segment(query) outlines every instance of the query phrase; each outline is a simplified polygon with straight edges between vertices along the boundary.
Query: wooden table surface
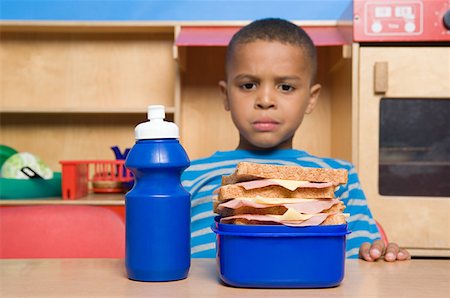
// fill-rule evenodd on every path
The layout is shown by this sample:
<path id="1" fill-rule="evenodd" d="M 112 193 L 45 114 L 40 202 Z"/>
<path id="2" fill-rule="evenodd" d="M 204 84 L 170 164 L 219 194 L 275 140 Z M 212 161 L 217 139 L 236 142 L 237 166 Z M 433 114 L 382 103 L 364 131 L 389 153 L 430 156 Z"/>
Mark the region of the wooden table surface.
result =
<path id="1" fill-rule="evenodd" d="M 0 297 L 7 297 L 301 297 L 423 297 L 427 298 L 436 297 L 450 297 L 450 260 L 412 260 L 403 262 L 389 263 L 382 261 L 370 263 L 359 260 L 348 260 L 346 264 L 346 274 L 342 283 L 339 287 L 324 289 L 250 289 L 236 288 L 225 286 L 218 282 L 215 263 L 215 259 L 193 259 L 188 279 L 179 281 L 160 283 L 139 282 L 127 280 L 123 260 L 116 259 L 4 259 L 0 261 Z"/>

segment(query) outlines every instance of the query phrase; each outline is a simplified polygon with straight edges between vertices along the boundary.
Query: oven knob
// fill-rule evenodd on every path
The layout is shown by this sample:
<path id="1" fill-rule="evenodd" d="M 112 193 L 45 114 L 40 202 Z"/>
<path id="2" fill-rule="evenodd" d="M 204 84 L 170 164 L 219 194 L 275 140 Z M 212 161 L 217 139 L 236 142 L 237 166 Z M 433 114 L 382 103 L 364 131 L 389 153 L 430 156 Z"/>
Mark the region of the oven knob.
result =
<path id="1" fill-rule="evenodd" d="M 382 30 L 383 29 L 381 23 L 379 22 L 374 22 L 371 27 L 371 30 L 375 33 L 380 33 Z"/>
<path id="2" fill-rule="evenodd" d="M 448 29 L 446 30 L 450 30 L 450 10 L 449 10 L 444 14 L 443 21 L 444 27 Z"/>
<path id="3" fill-rule="evenodd" d="M 413 33 L 415 31 L 416 27 L 414 23 L 413 22 L 410 22 L 406 23 L 404 27 L 406 32 L 409 33 Z"/>

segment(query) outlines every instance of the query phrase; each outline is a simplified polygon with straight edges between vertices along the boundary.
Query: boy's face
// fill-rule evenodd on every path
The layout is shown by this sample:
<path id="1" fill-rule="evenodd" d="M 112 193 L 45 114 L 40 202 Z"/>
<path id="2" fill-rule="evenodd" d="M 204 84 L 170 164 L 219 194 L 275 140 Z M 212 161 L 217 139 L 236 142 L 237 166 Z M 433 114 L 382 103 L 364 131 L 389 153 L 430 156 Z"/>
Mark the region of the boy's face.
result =
<path id="1" fill-rule="evenodd" d="M 240 142 L 237 149 L 255 150 L 266 149 L 285 149 L 292 148 L 292 140 L 297 129 L 300 125 L 305 114 L 311 113 L 314 108 L 320 89 L 320 85 L 312 85 L 312 75 L 309 62 L 303 48 L 294 45 L 258 40 L 250 43 L 240 44 L 235 47 L 232 59 L 227 66 L 227 81 L 221 81 L 219 84 L 223 97 L 225 109 L 231 112 L 232 119 L 240 134 Z"/>

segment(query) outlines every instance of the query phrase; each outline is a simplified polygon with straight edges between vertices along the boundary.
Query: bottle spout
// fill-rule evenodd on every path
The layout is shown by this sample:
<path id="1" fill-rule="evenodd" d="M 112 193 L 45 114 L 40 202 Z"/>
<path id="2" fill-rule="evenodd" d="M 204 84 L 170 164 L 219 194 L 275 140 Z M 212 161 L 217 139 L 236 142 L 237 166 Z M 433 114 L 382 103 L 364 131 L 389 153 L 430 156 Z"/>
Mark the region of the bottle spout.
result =
<path id="1" fill-rule="evenodd" d="M 174 123 L 169 121 L 165 121 L 165 109 L 164 105 L 150 105 L 147 109 L 147 117 L 149 121 L 144 122 L 137 125 L 135 129 L 135 140 L 152 139 L 179 139 L 179 131 L 178 126 Z"/>

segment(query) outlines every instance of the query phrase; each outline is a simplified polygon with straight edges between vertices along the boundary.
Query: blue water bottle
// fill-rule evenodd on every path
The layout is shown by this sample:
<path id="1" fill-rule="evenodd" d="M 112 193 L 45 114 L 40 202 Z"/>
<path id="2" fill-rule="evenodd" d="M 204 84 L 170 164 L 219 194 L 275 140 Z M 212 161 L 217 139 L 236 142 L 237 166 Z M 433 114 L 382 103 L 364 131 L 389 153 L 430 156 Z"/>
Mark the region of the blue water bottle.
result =
<path id="1" fill-rule="evenodd" d="M 138 125 L 135 130 L 136 142 L 128 154 L 125 164 L 134 174 L 135 182 L 133 188 L 125 195 L 126 223 L 126 250 L 125 263 L 129 279 L 141 281 L 169 281 L 183 279 L 187 277 L 190 266 L 190 194 L 182 187 L 180 177 L 183 171 L 190 165 L 190 161 L 185 151 L 178 141 L 179 133 L 178 128 L 174 123 L 165 121 L 165 111 L 162 105 L 148 106 L 148 121 Z"/>

